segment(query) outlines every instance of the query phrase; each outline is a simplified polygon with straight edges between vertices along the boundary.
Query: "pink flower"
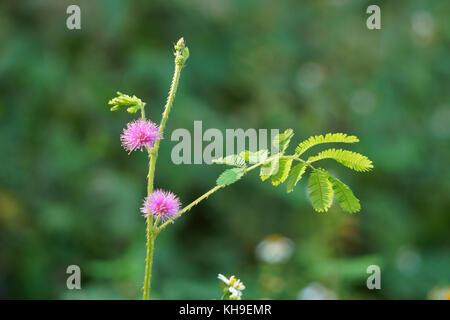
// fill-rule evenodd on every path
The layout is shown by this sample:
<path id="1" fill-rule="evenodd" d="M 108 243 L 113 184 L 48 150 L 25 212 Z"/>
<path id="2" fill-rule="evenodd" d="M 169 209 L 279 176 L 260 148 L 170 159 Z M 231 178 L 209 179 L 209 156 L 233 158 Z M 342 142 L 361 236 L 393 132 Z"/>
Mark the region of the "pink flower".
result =
<path id="1" fill-rule="evenodd" d="M 135 150 L 138 149 L 142 150 L 143 147 L 152 148 L 157 140 L 161 138 L 158 135 L 159 131 L 158 126 L 151 121 L 142 119 L 138 119 L 127 124 L 127 128 L 123 132 L 120 138 L 122 142 L 122 146 L 130 153 Z"/>
<path id="2" fill-rule="evenodd" d="M 181 205 L 179 199 L 171 192 L 160 190 L 156 190 L 151 194 L 145 198 L 141 211 L 147 218 L 150 214 L 155 218 L 159 216 L 162 221 L 165 221 L 174 217 L 177 216 Z"/>

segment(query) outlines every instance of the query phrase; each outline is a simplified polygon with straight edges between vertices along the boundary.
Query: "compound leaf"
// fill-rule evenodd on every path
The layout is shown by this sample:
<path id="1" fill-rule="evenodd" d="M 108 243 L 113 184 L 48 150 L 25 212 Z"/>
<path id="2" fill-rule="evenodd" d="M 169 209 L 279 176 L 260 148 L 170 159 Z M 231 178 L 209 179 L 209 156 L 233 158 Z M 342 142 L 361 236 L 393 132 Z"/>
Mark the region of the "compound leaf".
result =
<path id="1" fill-rule="evenodd" d="M 295 151 L 297 155 L 300 155 L 310 148 L 316 145 L 326 143 L 354 143 L 360 140 L 355 136 L 349 136 L 343 133 L 329 133 L 324 136 L 323 135 L 313 136 L 310 137 L 306 140 L 300 143 L 297 147 Z"/>
<path id="2" fill-rule="evenodd" d="M 365 156 L 358 153 L 346 150 L 340 149 L 336 149 L 328 149 L 321 152 L 318 155 L 308 158 L 308 162 L 313 162 L 318 161 L 324 159 L 329 159 L 329 158 L 333 159 L 347 167 L 356 171 L 368 171 L 373 168 L 372 161 Z"/>

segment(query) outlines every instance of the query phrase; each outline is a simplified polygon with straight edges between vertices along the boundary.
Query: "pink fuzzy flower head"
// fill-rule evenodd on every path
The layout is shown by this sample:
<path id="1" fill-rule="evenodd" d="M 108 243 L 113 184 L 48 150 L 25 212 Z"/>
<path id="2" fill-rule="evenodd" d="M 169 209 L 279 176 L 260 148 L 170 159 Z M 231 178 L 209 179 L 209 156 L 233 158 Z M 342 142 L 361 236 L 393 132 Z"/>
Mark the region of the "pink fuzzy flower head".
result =
<path id="1" fill-rule="evenodd" d="M 127 128 L 123 132 L 120 138 L 122 142 L 122 146 L 130 153 L 135 150 L 138 149 L 142 150 L 143 147 L 152 148 L 157 140 L 161 138 L 157 135 L 159 130 L 157 125 L 150 121 L 142 119 L 138 119 L 127 124 Z"/>
<path id="2" fill-rule="evenodd" d="M 155 218 L 159 216 L 162 221 L 165 221 L 174 217 L 177 216 L 181 205 L 179 199 L 171 192 L 160 190 L 156 190 L 151 194 L 145 198 L 141 211 L 147 218 L 150 214 Z"/>

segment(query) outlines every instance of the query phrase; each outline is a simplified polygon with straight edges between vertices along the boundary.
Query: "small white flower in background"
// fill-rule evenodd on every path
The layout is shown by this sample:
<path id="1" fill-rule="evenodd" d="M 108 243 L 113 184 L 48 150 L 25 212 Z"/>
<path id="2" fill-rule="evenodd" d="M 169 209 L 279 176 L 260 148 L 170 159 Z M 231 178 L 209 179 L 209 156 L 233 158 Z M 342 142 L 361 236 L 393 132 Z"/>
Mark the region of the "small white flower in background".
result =
<path id="1" fill-rule="evenodd" d="M 245 289 L 245 288 L 244 284 L 239 280 L 241 279 L 236 279 L 235 276 L 230 276 L 232 277 L 228 278 L 221 274 L 218 274 L 218 279 L 219 279 L 226 284 L 227 288 L 225 290 L 225 295 L 223 296 L 228 296 L 230 300 L 241 300 L 242 295 L 241 291 Z"/>
<path id="2" fill-rule="evenodd" d="M 231 276 L 229 279 L 224 276 L 225 275 L 219 274 L 218 275 L 218 279 L 219 279 L 225 283 L 225 284 L 238 290 L 244 290 L 245 288 L 245 287 L 241 281 L 239 280 L 241 279 L 236 279 L 235 276 Z"/>
<path id="3" fill-rule="evenodd" d="M 289 239 L 280 235 L 275 234 L 267 237 L 258 244 L 255 251 L 257 257 L 261 260 L 267 263 L 278 263 L 287 261 L 291 256 L 293 252 L 294 248 L 293 242 Z"/>
<path id="4" fill-rule="evenodd" d="M 434 17 L 427 11 L 415 11 L 411 17 L 411 28 L 415 36 L 416 36 L 425 42 L 429 42 L 432 39 L 435 32 L 435 24 Z"/>
<path id="5" fill-rule="evenodd" d="M 336 300 L 337 296 L 335 292 L 325 287 L 319 283 L 317 282 L 312 282 L 301 290 L 300 291 L 297 296 L 298 301 L 299 300 Z"/>

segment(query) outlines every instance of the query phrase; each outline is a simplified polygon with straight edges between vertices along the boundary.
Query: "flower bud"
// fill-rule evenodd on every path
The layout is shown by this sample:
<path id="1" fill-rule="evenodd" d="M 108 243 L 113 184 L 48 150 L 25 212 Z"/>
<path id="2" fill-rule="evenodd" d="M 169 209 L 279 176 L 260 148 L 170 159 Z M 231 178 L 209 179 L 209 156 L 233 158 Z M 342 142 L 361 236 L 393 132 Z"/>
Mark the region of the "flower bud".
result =
<path id="1" fill-rule="evenodd" d="M 180 51 L 184 49 L 185 47 L 185 42 L 183 37 L 181 38 L 180 38 L 175 46 L 175 50 L 178 51 Z"/>
<path id="2" fill-rule="evenodd" d="M 109 109 L 112 111 L 116 111 L 123 107 L 127 107 L 127 111 L 130 113 L 136 113 L 139 109 L 144 107 L 145 103 L 140 99 L 134 95 L 132 96 L 127 95 L 120 92 L 116 92 L 118 96 L 112 99 L 108 102 L 108 104 L 113 106 Z"/>
<path id="3" fill-rule="evenodd" d="M 175 46 L 175 51 L 176 49 L 175 56 L 175 61 L 176 65 L 181 66 L 183 66 L 188 58 L 189 56 L 189 50 L 185 45 L 185 43 L 184 38 L 180 38 Z"/>
<path id="4" fill-rule="evenodd" d="M 127 110 L 128 113 L 136 113 L 140 108 L 140 106 L 130 106 L 132 107 L 128 107 Z"/>

